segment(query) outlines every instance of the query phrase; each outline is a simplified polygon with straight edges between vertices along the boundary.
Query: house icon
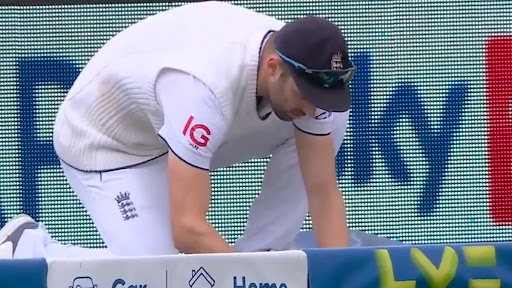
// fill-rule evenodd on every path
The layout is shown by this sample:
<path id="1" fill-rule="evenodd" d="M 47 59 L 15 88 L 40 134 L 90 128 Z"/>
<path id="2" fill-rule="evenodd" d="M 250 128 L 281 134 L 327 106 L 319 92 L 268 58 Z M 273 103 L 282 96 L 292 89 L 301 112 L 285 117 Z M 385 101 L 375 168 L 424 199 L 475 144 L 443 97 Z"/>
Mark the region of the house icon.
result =
<path id="1" fill-rule="evenodd" d="M 189 279 L 189 284 L 190 288 L 210 288 L 214 287 L 215 281 L 203 267 L 201 267 L 197 270 L 192 270 L 192 276 L 190 280 Z"/>

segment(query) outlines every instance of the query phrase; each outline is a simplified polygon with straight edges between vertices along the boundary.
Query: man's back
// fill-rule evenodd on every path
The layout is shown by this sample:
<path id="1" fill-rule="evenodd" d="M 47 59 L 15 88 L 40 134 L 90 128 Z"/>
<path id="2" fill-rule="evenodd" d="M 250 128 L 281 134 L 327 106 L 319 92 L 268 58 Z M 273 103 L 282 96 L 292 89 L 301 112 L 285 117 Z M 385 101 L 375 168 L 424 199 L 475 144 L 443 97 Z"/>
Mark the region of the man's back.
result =
<path id="1" fill-rule="evenodd" d="M 126 57 L 131 54 L 171 56 L 180 57 L 180 51 L 197 50 L 196 58 L 203 62 L 216 57 L 213 42 L 221 43 L 225 46 L 247 35 L 247 28 L 260 26 L 264 30 L 270 22 L 279 27 L 285 24 L 284 23 L 268 16 L 237 6 L 225 2 L 208 1 L 198 3 L 188 4 L 153 15 L 123 30 L 107 42 L 93 57 L 85 67 L 80 78 L 96 71 L 91 67 L 100 67 Z"/>
<path id="2" fill-rule="evenodd" d="M 232 121 L 235 113 L 240 110 L 238 103 L 241 99 L 250 99 L 248 105 L 253 108 L 259 50 L 263 36 L 270 30 L 280 29 L 284 23 L 265 15 L 225 3 L 213 1 L 187 5 L 157 14 L 130 26 L 107 42 L 91 59 L 75 82 L 61 106 L 56 118 L 54 130 L 54 144 L 56 153 L 64 162 L 83 170 L 107 170 L 143 162 L 166 153 L 168 148 L 157 133 L 164 123 L 164 113 L 156 96 L 155 87 L 158 76 L 165 69 L 179 70 L 192 75 L 207 86 L 217 99 L 228 124 Z M 173 97 L 173 106 L 180 106 L 191 95 L 167 91 L 165 97 Z"/>

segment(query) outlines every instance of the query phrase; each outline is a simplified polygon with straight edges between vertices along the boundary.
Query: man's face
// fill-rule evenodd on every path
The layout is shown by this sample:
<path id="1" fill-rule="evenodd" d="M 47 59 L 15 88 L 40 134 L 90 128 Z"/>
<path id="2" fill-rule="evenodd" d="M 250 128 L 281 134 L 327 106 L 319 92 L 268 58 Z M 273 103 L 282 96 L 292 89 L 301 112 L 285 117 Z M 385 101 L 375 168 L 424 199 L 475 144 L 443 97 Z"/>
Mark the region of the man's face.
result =
<path id="1" fill-rule="evenodd" d="M 307 115 L 314 116 L 316 111 L 316 107 L 302 96 L 297 87 L 292 77 L 283 71 L 278 71 L 268 79 L 268 92 L 269 90 L 268 100 L 274 112 L 278 118 L 284 121 L 290 121 Z"/>

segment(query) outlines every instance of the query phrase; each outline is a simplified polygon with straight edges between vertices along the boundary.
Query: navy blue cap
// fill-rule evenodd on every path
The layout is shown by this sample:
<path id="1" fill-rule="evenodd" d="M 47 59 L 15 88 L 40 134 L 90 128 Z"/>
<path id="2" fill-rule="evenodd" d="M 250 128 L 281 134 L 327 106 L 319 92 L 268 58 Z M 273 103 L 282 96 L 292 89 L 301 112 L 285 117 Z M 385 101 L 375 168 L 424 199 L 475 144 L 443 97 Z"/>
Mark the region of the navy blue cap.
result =
<path id="1" fill-rule="evenodd" d="M 293 79 L 302 95 L 317 107 L 332 112 L 344 112 L 350 109 L 351 103 L 349 84 L 355 72 L 355 67 L 349 58 L 348 46 L 341 30 L 337 25 L 322 17 L 308 16 L 285 24 L 276 34 L 275 40 L 276 52 L 291 69 Z"/>

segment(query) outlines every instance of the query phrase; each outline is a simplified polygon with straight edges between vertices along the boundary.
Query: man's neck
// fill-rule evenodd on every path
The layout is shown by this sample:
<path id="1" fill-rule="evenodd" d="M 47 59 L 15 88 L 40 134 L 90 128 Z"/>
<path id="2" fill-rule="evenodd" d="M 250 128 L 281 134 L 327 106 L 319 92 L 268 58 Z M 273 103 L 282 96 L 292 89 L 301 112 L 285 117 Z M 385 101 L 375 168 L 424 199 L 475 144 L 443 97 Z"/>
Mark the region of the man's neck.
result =
<path id="1" fill-rule="evenodd" d="M 263 65 L 262 65 L 264 62 L 269 48 L 270 42 L 269 40 L 274 31 L 269 31 L 263 38 L 260 47 L 260 54 L 258 66 L 257 82 L 257 86 L 256 95 L 266 98 L 268 93 L 267 94 L 266 83 L 266 76 L 264 72 Z"/>

